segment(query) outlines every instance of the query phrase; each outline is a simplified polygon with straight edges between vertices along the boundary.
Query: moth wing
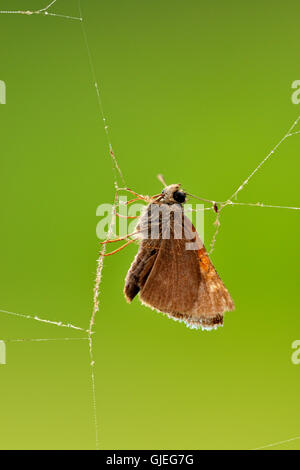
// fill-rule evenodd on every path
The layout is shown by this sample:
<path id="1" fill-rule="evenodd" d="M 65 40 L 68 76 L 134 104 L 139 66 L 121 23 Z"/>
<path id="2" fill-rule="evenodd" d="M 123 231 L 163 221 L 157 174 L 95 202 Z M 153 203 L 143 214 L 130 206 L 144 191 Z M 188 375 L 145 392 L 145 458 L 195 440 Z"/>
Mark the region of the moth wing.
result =
<path id="1" fill-rule="evenodd" d="M 185 234 L 195 233 L 196 239 L 195 237 L 194 249 L 197 254 L 201 277 L 201 281 L 198 287 L 197 299 L 190 313 L 189 324 L 195 327 L 200 326 L 208 329 L 223 325 L 224 312 L 234 310 L 234 304 L 228 291 L 218 274 L 212 263 L 202 242 L 196 230 L 188 218 L 185 221 Z M 187 238 L 191 238 L 189 234 Z"/>
<path id="2" fill-rule="evenodd" d="M 160 240 L 150 240 L 144 239 L 141 243 L 137 254 L 126 276 L 124 290 L 124 294 L 127 301 L 130 303 L 143 287 L 148 277 L 155 262 L 160 246 Z"/>
<path id="3" fill-rule="evenodd" d="M 223 312 L 234 309 L 234 305 L 230 295 L 217 273 L 209 258 L 205 248 L 196 230 L 190 220 L 184 216 L 182 208 L 177 206 L 175 211 L 180 217 L 173 217 L 169 232 L 169 237 L 164 237 L 164 228 L 160 227 L 160 238 L 156 240 L 152 239 L 144 239 L 126 277 L 124 292 L 126 299 L 130 302 L 140 291 L 140 298 L 143 303 L 161 312 L 165 313 L 171 318 L 184 321 L 190 327 L 212 328 L 223 324 Z"/>
<path id="4" fill-rule="evenodd" d="M 161 240 L 159 250 L 156 259 L 144 285 L 141 290 L 140 294 L 140 298 L 143 303 L 162 312 L 175 316 L 179 314 L 188 316 L 197 300 L 197 295 L 201 276 L 197 256 L 195 252 L 190 250 L 186 250 L 186 240 L 182 239 L 175 239 L 173 238 Z"/>
<path id="5" fill-rule="evenodd" d="M 126 298 L 129 302 L 140 292 L 141 301 L 158 310 L 166 313 L 175 311 L 188 312 L 197 300 L 197 292 L 200 279 L 200 273 L 199 264 L 195 252 L 186 250 L 186 239 L 182 237 L 184 217 L 182 206 L 177 204 L 172 206 L 164 205 L 150 205 L 137 227 L 144 238 L 141 243 L 138 253 L 126 277 L 124 292 Z M 195 239 L 195 234 L 190 235 Z"/>

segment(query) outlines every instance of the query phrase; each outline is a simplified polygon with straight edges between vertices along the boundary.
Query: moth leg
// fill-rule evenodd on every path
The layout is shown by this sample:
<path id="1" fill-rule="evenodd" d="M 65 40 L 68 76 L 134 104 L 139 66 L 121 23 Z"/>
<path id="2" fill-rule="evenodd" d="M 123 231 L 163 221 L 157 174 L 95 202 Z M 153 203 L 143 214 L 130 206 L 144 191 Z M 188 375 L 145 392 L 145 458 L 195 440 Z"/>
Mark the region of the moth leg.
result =
<path id="1" fill-rule="evenodd" d="M 137 196 L 137 199 L 139 199 L 143 200 L 148 201 L 148 197 L 146 196 L 141 195 L 135 192 L 129 188 L 118 188 L 117 192 L 118 191 L 126 191 L 131 193 L 132 195 Z"/>
<path id="2" fill-rule="evenodd" d="M 115 211 L 114 213 L 117 217 L 131 219 L 135 219 L 139 217 L 140 216 L 128 216 L 120 214 L 119 213 Z M 135 198 L 134 198 L 124 203 L 122 203 L 126 206 L 136 201 L 138 201 L 142 199 L 139 197 Z M 116 192 L 116 197 L 115 202 L 119 199 L 117 194 Z M 118 204 L 119 206 L 119 203 Z"/>
<path id="3" fill-rule="evenodd" d="M 134 232 L 123 237 L 118 238 L 109 240 L 109 239 L 102 242 L 100 242 L 100 244 L 104 244 L 116 242 L 127 239 L 128 238 L 131 236 L 135 235 L 139 232 L 137 231 Z"/>
<path id="4" fill-rule="evenodd" d="M 115 213 L 115 214 L 117 217 L 129 219 L 135 219 L 139 217 L 140 216 L 128 216 L 120 214 L 116 212 Z"/>
<path id="5" fill-rule="evenodd" d="M 161 193 L 151 196 L 151 199 L 153 199 L 157 201 L 158 201 L 164 197 L 165 196 Z"/>
<path id="6" fill-rule="evenodd" d="M 104 257 L 112 255 L 120 251 L 130 244 L 134 242 L 136 240 L 130 240 L 119 248 L 115 250 L 112 252 L 101 255 L 104 256 Z"/>
<path id="7" fill-rule="evenodd" d="M 128 205 L 136 201 L 139 201 L 141 199 L 139 198 L 134 198 L 126 202 L 125 203 L 124 205 Z"/>

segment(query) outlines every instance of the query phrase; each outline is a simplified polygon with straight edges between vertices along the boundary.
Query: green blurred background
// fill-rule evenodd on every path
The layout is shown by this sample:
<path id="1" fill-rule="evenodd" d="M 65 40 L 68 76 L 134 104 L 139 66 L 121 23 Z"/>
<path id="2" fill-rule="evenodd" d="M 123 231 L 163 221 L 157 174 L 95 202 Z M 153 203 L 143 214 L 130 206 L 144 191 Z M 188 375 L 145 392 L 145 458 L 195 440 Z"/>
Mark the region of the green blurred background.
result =
<path id="1" fill-rule="evenodd" d="M 221 215 L 221 229 L 212 260 L 235 300 L 236 310 L 226 315 L 224 328 L 213 332 L 192 331 L 141 305 L 137 299 L 128 306 L 122 292 L 125 274 L 136 252 L 136 245 L 106 259 L 95 336 L 96 379 L 100 445 L 102 449 L 204 449 L 253 448 L 300 436 L 299 382 L 300 366 L 291 363 L 292 342 L 300 337 L 299 296 L 299 211 L 241 207 L 227 207 Z M 291 83 L 299 78 L 299 1 L 205 2 L 199 0 L 105 1 L 83 0 L 82 5 L 85 24 L 115 151 L 127 185 L 144 194 L 155 194 L 162 189 L 155 176 L 161 171 L 169 182 L 181 182 L 191 193 L 217 200 L 226 200 L 282 137 L 300 112 L 300 106 L 291 103 Z M 1 138 L 1 252 L 0 308 L 87 327 L 91 313 L 98 244 L 95 233 L 97 205 L 111 202 L 114 194 L 112 166 L 98 109 L 80 22 L 47 16 L 0 15 L 0 79 L 7 83 L 7 104 L 0 106 Z M 88 346 L 86 340 L 63 341 L 7 343 L 7 364 L 0 366 L 0 448 L 95 448 Z M 239 196 L 239 201 L 298 206 L 300 135 L 289 138 Z M 0 339 L 41 338 L 83 338 L 82 333 L 0 313 Z M 0 9 L 36 9 L 44 7 L 47 0 L 0 0 Z M 58 0 L 50 11 L 78 17 L 77 0 Z M 213 233 L 213 218 L 205 216 L 205 237 L 207 245 Z M 274 448 L 300 448 L 300 439 Z"/>

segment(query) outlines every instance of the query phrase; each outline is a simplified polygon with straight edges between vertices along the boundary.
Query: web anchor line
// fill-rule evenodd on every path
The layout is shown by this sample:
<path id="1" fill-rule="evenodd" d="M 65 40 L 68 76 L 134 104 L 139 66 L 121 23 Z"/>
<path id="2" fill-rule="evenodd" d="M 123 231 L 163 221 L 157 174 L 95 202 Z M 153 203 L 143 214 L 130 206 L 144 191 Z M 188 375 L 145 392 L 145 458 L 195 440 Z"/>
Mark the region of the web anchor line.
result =
<path id="1" fill-rule="evenodd" d="M 41 9 L 37 10 L 14 10 L 16 11 L 8 10 L 2 10 L 1 9 L 0 14 L 15 14 L 28 15 L 28 16 L 32 15 L 36 15 L 53 16 L 69 19 L 83 21 L 83 17 L 76 17 L 55 13 L 53 13 L 48 11 L 57 1 L 58 0 L 53 0 L 52 2 L 45 7 Z"/>
<path id="2" fill-rule="evenodd" d="M 266 445 L 258 447 L 252 450 L 258 450 L 265 449 L 271 447 L 273 447 L 284 444 L 294 441 L 299 440 L 300 438 L 300 436 L 296 436 L 298 437 L 291 438 L 286 440 L 280 441 Z"/>
<path id="3" fill-rule="evenodd" d="M 96 74 L 92 55 L 85 26 L 81 23 L 83 37 L 86 48 L 89 64 L 92 81 L 96 92 L 96 96 L 99 110 L 99 114 L 104 128 L 109 154 L 112 160 L 115 178 L 114 183 L 115 191 L 114 202 L 112 208 L 112 216 L 108 231 L 108 238 L 110 238 L 113 232 L 114 221 L 116 214 L 116 208 L 118 197 L 118 189 L 119 191 L 118 178 L 124 186 L 126 186 L 124 177 L 113 149 L 110 136 L 110 130 L 104 110 L 100 89 Z M 106 251 L 106 244 L 102 245 L 102 246 L 98 256 L 97 263 L 96 276 L 93 295 L 93 304 L 88 333 L 89 339 L 89 349 L 91 368 L 92 400 L 93 400 L 94 419 L 96 443 L 96 448 L 99 449 L 99 428 L 97 416 L 96 385 L 95 382 L 95 362 L 93 350 L 93 340 L 92 335 L 94 331 L 96 315 L 99 310 L 99 305 L 100 287 L 102 279 L 102 275 L 104 264 L 104 259 Z M 79 15 L 82 17 L 81 0 L 78 0 Z"/>
<path id="4" fill-rule="evenodd" d="M 90 70 L 93 85 L 95 89 L 99 111 L 99 113 L 102 123 L 107 141 L 108 148 L 109 154 L 112 160 L 115 175 L 115 179 L 114 184 L 117 191 L 119 187 L 117 181 L 119 177 L 125 187 L 125 182 L 124 177 L 119 165 L 111 142 L 109 125 L 108 125 L 101 96 L 100 89 L 97 78 L 93 61 L 91 50 L 89 44 L 87 33 L 85 27 L 83 23 L 81 23 L 83 37 L 86 48 Z M 78 0 L 78 5 L 80 17 L 82 16 L 81 0 Z"/>
<path id="5" fill-rule="evenodd" d="M 28 338 L 8 339 L 4 339 L 2 340 L 6 343 L 29 342 L 42 342 L 61 341 L 87 341 L 88 339 L 87 337 L 75 338 L 71 338 L 68 337 L 64 338 Z"/>
<path id="6" fill-rule="evenodd" d="M 55 321 L 53 321 L 41 318 L 39 316 L 13 312 L 1 309 L 0 308 L 0 313 L 23 318 L 37 321 L 48 324 L 53 325 L 60 327 L 68 328 L 80 331 L 87 332 L 89 331 L 85 329 L 70 323 L 64 324 L 66 323 Z"/>
<path id="7" fill-rule="evenodd" d="M 238 194 L 242 191 L 249 182 L 252 177 L 257 173 L 266 162 L 268 160 L 273 156 L 275 152 L 284 141 L 290 137 L 295 135 L 300 134 L 300 131 L 294 131 L 300 119 L 300 114 L 293 123 L 287 132 L 279 142 L 275 146 L 242 183 L 235 191 L 227 200 L 223 202 L 219 202 L 220 206 L 215 221 L 216 229 L 214 233 L 211 241 L 209 254 L 213 252 L 215 245 L 217 236 L 219 232 L 220 228 L 220 213 L 225 207 L 230 206 L 249 206 L 256 207 L 275 208 L 279 209 L 300 210 L 300 207 L 285 206 L 273 205 L 261 203 L 260 202 L 254 203 L 250 203 L 236 202 L 232 200 L 237 198 Z"/>
<path id="8" fill-rule="evenodd" d="M 258 165 L 236 190 L 228 199 L 231 200 L 237 197 L 238 193 L 243 190 L 246 185 L 247 185 L 249 181 L 260 169 L 265 163 L 275 152 L 278 148 L 287 138 L 300 133 L 300 131 L 292 132 L 298 123 L 300 119 L 299 115 L 288 131 L 284 136 L 275 146 L 269 153 Z"/>

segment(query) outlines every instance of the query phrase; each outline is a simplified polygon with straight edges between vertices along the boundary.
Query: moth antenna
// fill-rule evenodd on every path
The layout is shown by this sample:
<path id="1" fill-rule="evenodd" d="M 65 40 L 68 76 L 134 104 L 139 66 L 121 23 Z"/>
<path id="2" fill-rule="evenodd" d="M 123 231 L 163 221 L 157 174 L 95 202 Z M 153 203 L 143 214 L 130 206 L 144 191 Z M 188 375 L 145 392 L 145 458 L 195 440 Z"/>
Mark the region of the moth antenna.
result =
<path id="1" fill-rule="evenodd" d="M 162 174 L 158 174 L 157 176 L 158 180 L 162 183 L 165 188 L 167 185 Z"/>
<path id="2" fill-rule="evenodd" d="M 191 197 L 202 201 L 207 202 L 214 204 L 216 204 L 216 201 L 214 201 L 207 199 L 203 198 L 193 195 L 190 193 L 186 192 L 187 195 L 191 196 Z"/>

